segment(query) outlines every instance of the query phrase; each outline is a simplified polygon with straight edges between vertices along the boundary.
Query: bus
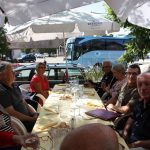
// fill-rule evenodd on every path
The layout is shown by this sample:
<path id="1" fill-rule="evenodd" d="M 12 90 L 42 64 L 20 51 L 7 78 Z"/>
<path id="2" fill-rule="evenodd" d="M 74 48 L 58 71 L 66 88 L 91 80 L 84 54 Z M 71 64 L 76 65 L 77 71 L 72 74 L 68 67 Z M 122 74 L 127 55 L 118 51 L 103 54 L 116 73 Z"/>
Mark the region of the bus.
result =
<path id="1" fill-rule="evenodd" d="M 73 64 L 80 65 L 83 67 L 93 66 L 93 65 L 97 63 L 101 63 L 106 60 L 108 60 L 112 62 L 112 63 L 116 63 L 117 61 L 125 51 L 125 43 L 132 39 L 132 37 L 126 36 L 122 37 L 104 36 L 95 36 L 97 37 L 91 36 L 84 36 L 80 37 L 74 37 L 67 39 L 66 44 L 66 55 L 67 63 L 71 63 Z"/>

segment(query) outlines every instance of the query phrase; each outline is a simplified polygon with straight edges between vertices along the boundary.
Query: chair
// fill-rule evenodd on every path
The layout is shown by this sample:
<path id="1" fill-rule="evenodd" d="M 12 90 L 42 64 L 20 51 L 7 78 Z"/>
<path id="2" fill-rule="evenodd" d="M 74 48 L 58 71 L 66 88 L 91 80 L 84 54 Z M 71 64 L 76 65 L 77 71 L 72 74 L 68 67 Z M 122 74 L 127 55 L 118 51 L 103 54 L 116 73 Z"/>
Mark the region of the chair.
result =
<path id="1" fill-rule="evenodd" d="M 20 120 L 12 116 L 11 115 L 12 126 L 17 129 L 18 134 L 21 135 L 25 135 L 27 133 L 27 129 L 26 128 Z"/>
<path id="2" fill-rule="evenodd" d="M 30 100 L 28 99 L 33 100 L 34 98 L 34 96 L 35 96 L 41 99 L 42 101 L 42 103 L 44 103 L 46 99 L 43 95 L 39 93 L 34 95 L 32 97 L 30 91 L 29 90 L 30 84 L 22 84 L 20 85 L 19 86 L 19 87 L 24 98 L 25 99 L 27 99 Z M 37 112 L 40 112 L 41 108 L 41 105 L 39 104 L 38 103 Z"/>
<path id="3" fill-rule="evenodd" d="M 29 90 L 30 84 L 23 84 L 19 85 L 19 87 L 20 89 L 24 99 L 29 99 L 30 98 L 30 94 Z"/>
<path id="4" fill-rule="evenodd" d="M 34 96 L 36 96 L 41 99 L 42 99 L 43 103 L 47 100 L 46 99 L 42 94 L 39 93 Z"/>
<path id="5" fill-rule="evenodd" d="M 37 112 L 32 105 L 28 104 L 28 105 L 33 112 Z"/>
<path id="6" fill-rule="evenodd" d="M 23 92 L 29 92 L 29 90 L 30 84 L 23 84 L 19 85 L 19 87 L 22 93 Z"/>

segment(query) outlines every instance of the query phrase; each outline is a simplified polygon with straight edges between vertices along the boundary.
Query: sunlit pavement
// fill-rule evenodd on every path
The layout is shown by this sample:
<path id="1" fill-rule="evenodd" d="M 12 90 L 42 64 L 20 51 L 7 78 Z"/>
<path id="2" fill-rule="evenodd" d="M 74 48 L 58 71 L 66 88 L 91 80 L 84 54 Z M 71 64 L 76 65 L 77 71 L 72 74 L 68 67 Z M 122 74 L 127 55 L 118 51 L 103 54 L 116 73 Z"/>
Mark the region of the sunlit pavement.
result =
<path id="1" fill-rule="evenodd" d="M 50 57 L 40 58 L 36 58 L 36 62 L 44 62 L 46 60 L 47 63 L 65 63 L 64 57 L 62 56 L 60 57 Z M 17 65 L 22 65 L 33 64 L 33 62 L 27 63 L 28 62 L 24 63 L 17 63 Z"/>
<path id="2" fill-rule="evenodd" d="M 52 57 L 38 58 L 37 57 L 36 62 L 43 62 L 45 59 L 47 63 L 65 63 L 64 58 L 63 56 L 59 57 Z"/>

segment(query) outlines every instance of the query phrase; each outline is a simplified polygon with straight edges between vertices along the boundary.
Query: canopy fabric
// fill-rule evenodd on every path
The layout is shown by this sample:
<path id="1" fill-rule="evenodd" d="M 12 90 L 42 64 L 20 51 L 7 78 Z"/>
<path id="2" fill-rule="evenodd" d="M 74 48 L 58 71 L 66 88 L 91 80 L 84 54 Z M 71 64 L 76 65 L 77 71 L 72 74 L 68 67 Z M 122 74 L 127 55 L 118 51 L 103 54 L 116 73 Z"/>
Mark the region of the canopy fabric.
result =
<path id="1" fill-rule="evenodd" d="M 7 32 L 7 36 L 9 40 L 9 42 L 13 43 L 16 42 L 30 42 L 48 40 L 53 40 L 57 38 L 61 39 L 68 38 L 73 36 L 90 35 L 98 35 L 102 34 L 103 36 L 106 32 L 110 32 L 119 31 L 120 28 L 118 24 L 105 18 L 100 17 L 100 15 L 98 14 L 89 13 L 73 11 L 66 11 L 64 12 L 60 12 L 60 13 L 49 16 L 43 17 L 44 18 L 35 19 L 24 24 L 11 29 Z M 43 36 L 43 39 L 40 38 Z"/>
<path id="2" fill-rule="evenodd" d="M 148 0 L 118 0 L 120 1 L 116 0 L 105 0 L 105 1 L 114 11 L 119 18 L 123 21 L 125 21 L 127 19 L 130 23 L 146 28 L 150 29 L 150 1 Z"/>
<path id="3" fill-rule="evenodd" d="M 31 42 L 33 43 L 35 41 L 43 41 L 48 40 L 63 39 L 65 35 L 65 38 L 67 38 L 75 36 L 75 37 L 77 36 L 81 36 L 85 33 L 79 31 L 78 28 L 75 27 L 74 31 L 73 32 L 69 32 L 61 33 L 63 32 L 51 33 L 34 33 L 30 27 L 24 31 L 20 32 L 21 33 L 11 34 L 7 34 L 7 38 L 10 43 L 14 43 L 18 42 L 16 43 L 23 42 Z"/>
<path id="4" fill-rule="evenodd" d="M 43 17 L 44 18 L 35 19 L 24 24 L 16 27 L 6 33 L 8 34 L 12 34 L 21 32 L 25 30 L 29 27 L 31 28 L 34 33 L 47 33 L 66 32 L 73 32 L 74 28 L 75 30 L 75 25 L 77 25 L 81 33 L 82 32 L 89 32 L 94 31 L 98 34 L 102 32 L 100 31 L 104 31 L 105 33 L 106 29 L 108 32 L 119 31 L 120 28 L 118 24 L 114 22 L 102 17 L 98 14 L 89 13 L 73 11 L 63 11 L 65 12 L 60 12 L 60 13 L 49 16 Z"/>
<path id="5" fill-rule="evenodd" d="M 0 6 L 4 11 L 6 15 L 8 18 L 9 24 L 14 26 L 25 23 L 31 20 L 49 15 L 74 8 L 102 1 L 103 0 L 0 0 Z"/>

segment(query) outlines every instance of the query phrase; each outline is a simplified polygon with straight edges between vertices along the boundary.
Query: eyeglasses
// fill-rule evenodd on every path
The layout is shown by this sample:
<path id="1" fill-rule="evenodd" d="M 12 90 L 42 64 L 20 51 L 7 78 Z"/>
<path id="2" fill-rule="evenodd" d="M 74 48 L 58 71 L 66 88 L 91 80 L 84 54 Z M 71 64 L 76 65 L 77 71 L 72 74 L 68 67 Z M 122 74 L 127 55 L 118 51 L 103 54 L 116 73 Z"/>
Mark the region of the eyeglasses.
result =
<path id="1" fill-rule="evenodd" d="M 136 76 L 139 74 L 135 72 L 126 72 L 126 75 L 132 76 L 130 75 Z"/>

